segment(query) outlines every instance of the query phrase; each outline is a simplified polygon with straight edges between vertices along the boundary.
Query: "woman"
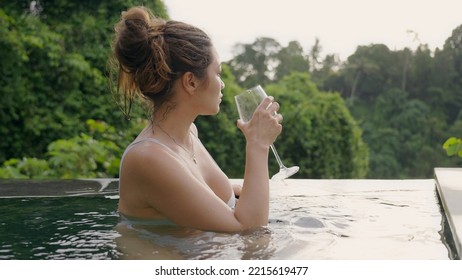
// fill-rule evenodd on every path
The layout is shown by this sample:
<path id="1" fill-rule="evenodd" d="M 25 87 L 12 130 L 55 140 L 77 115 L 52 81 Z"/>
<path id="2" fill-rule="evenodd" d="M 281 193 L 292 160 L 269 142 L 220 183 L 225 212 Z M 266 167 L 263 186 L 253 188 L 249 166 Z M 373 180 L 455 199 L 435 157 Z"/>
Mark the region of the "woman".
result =
<path id="1" fill-rule="evenodd" d="M 119 212 L 123 218 L 150 221 L 162 223 L 168 221 L 180 226 L 210 231 L 235 232 L 267 225 L 269 206 L 268 154 L 270 145 L 282 131 L 282 116 L 276 113 L 280 106 L 270 97 L 264 99 L 249 122 L 238 120 L 237 125 L 246 138 L 246 162 L 244 179 L 242 188 L 233 189 L 228 178 L 217 165 L 199 140 L 197 129 L 193 122 L 198 115 L 213 115 L 218 113 L 224 84 L 220 77 L 221 67 L 217 53 L 209 38 L 202 30 L 184 23 L 156 18 L 144 7 L 134 7 L 123 13 L 120 21 L 115 28 L 114 54 L 119 66 L 118 87 L 129 102 L 138 96 L 152 104 L 152 113 L 150 123 L 127 148 L 121 160 Z M 240 198 L 236 204 L 234 191 Z"/>

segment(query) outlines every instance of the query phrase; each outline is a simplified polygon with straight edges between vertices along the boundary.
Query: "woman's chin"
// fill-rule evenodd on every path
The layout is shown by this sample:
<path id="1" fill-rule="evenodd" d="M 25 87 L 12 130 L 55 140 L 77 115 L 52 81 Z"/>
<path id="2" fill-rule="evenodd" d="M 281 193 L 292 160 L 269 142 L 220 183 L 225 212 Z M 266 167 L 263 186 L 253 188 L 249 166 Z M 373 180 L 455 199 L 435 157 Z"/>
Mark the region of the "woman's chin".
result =
<path id="1" fill-rule="evenodd" d="M 217 115 L 220 111 L 220 107 L 217 107 L 216 110 L 201 114 L 203 116 L 212 116 Z"/>

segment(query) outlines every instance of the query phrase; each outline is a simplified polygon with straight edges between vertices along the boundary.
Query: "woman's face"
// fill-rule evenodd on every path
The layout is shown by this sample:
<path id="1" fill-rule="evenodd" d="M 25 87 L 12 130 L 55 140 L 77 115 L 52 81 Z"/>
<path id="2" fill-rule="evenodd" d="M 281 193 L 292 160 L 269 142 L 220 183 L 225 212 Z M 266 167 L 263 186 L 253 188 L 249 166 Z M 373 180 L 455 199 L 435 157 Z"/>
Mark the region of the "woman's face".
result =
<path id="1" fill-rule="evenodd" d="M 212 63 L 208 67 L 206 73 L 206 77 L 204 80 L 204 86 L 201 92 L 201 97 L 204 99 L 200 101 L 204 106 L 201 113 L 204 115 L 214 115 L 218 113 L 220 109 L 219 106 L 223 95 L 221 92 L 225 85 L 221 78 L 221 65 L 219 61 L 218 55 L 214 47 L 212 47 Z"/>

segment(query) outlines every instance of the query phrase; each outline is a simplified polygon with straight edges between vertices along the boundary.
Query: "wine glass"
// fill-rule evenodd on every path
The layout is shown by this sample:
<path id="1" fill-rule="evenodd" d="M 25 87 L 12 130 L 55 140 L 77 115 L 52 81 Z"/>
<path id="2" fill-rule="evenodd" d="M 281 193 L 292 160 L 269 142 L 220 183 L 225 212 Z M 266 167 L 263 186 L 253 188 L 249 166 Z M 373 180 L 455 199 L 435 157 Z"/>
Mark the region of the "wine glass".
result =
<path id="1" fill-rule="evenodd" d="M 248 90 L 235 96 L 235 99 L 238 111 L 240 117 L 244 122 L 248 122 L 252 117 L 254 112 L 258 106 L 261 102 L 267 95 L 264 90 L 260 85 L 258 85 Z M 273 175 L 272 180 L 282 180 L 287 178 L 298 172 L 299 168 L 298 166 L 286 167 L 282 162 L 273 144 L 271 144 L 270 147 L 275 156 L 278 163 L 280 169 L 277 174 Z"/>

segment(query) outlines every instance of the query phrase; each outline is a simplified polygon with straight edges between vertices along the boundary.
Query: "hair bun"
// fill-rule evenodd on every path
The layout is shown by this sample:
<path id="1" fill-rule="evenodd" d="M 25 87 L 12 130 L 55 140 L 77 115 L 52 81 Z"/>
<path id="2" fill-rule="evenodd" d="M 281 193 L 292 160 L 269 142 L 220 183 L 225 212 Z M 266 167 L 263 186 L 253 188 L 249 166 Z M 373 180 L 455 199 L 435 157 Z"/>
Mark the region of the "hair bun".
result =
<path id="1" fill-rule="evenodd" d="M 134 7 L 129 10 L 122 13 L 122 19 L 128 29 L 132 32 L 134 32 L 135 36 L 141 37 L 147 39 L 155 38 L 156 36 L 163 35 L 166 27 L 166 23 L 163 19 L 154 17 L 150 12 L 143 7 Z"/>
<path id="2" fill-rule="evenodd" d="M 126 21 L 131 20 L 139 21 L 144 23 L 147 26 L 150 21 L 150 15 L 148 11 L 143 8 L 139 7 L 135 7 L 127 11 L 122 12 L 122 19 Z"/>

